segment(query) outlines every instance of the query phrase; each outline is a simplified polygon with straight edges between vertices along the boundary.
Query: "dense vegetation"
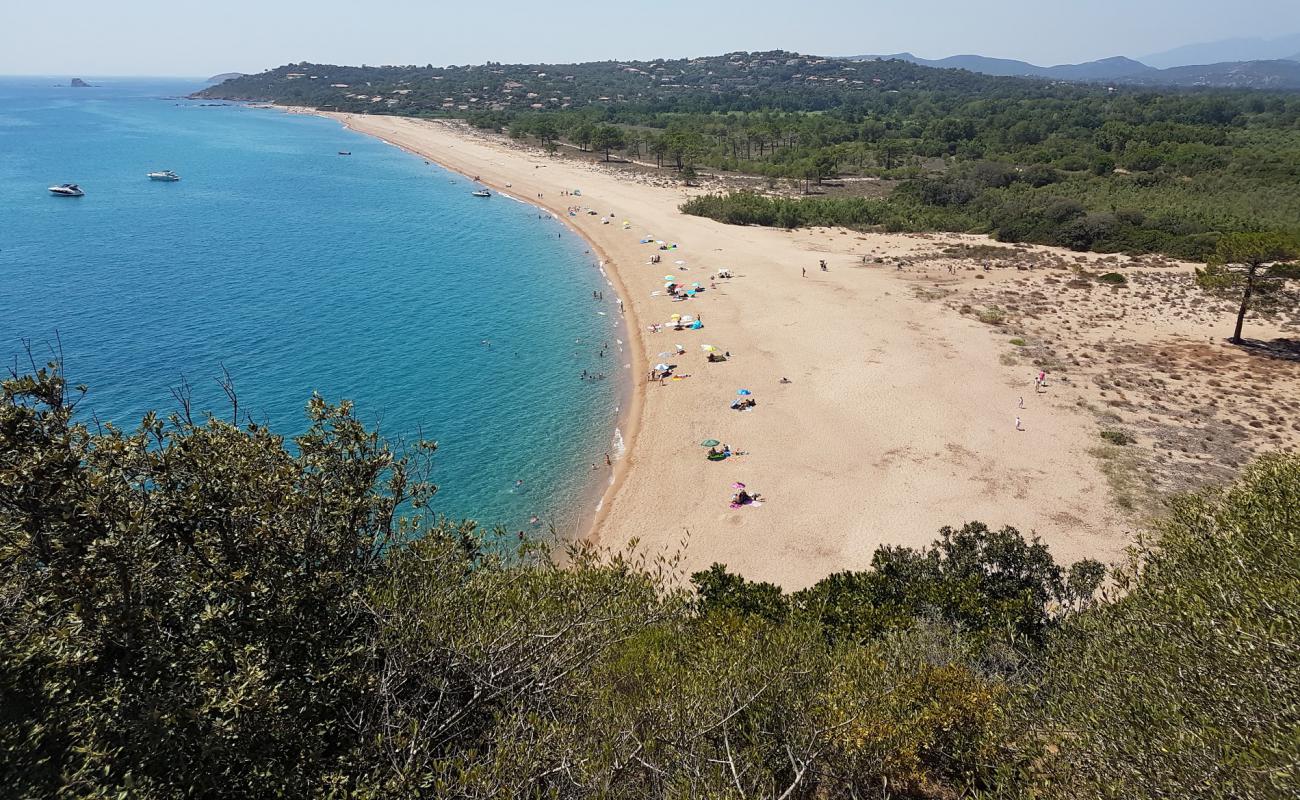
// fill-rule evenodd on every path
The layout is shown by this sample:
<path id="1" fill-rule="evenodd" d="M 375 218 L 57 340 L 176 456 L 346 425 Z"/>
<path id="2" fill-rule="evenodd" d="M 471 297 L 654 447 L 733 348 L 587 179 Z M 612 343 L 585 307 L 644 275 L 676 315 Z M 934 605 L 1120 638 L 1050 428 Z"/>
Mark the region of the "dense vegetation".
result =
<path id="1" fill-rule="evenodd" d="M 747 195 L 703 201 L 686 207 L 691 213 L 783 225 L 820 223 L 908 230 L 983 231 L 1003 240 L 1047 243 L 1081 250 L 1159 252 L 1192 259 L 1206 259 L 1223 233 L 1265 230 L 1300 239 L 1300 94 L 1241 91 L 1178 91 L 1063 84 L 928 68 L 900 61 L 849 62 L 773 51 L 674 61 L 432 68 L 293 65 L 211 87 L 203 96 L 252 98 L 362 112 L 457 117 L 553 148 L 562 144 L 623 153 L 626 158 L 680 170 L 703 168 L 766 178 L 772 188 L 789 185 L 801 190 L 831 178 L 874 178 L 900 182 L 884 200 L 841 198 L 799 204 Z"/>
<path id="2" fill-rule="evenodd" d="M 674 563 L 572 547 L 561 569 L 542 549 L 429 516 L 422 448 L 398 455 L 356 422 L 348 407 L 311 402 L 309 431 L 290 443 L 262 428 L 209 419 L 148 417 L 136 432 L 86 429 L 57 370 L 13 377 L 0 396 L 0 778 L 8 797 L 493 797 L 1047 797 L 1291 797 L 1300 791 L 1300 550 L 1300 458 L 1275 456 L 1252 467 L 1234 489 L 1181 500 L 1154 541 L 1139 546 L 1109 599 L 1096 600 L 1101 566 L 1087 561 L 1062 570 L 1039 542 L 974 523 L 944 531 L 931 549 L 880 548 L 869 571 L 837 574 L 793 596 L 715 567 L 678 586 Z"/>

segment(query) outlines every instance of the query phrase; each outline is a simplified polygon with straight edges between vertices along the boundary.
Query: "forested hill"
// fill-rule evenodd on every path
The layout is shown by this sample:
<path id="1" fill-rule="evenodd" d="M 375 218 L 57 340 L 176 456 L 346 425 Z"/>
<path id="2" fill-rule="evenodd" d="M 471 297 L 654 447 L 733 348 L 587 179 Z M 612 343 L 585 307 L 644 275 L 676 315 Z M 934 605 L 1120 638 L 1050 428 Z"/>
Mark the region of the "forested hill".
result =
<path id="1" fill-rule="evenodd" d="M 779 51 L 686 59 L 549 65 L 399 66 L 345 66 L 299 63 L 229 80 L 197 93 L 197 97 L 261 101 L 355 111 L 463 116 L 470 112 L 549 110 L 632 104 L 656 110 L 701 111 L 739 111 L 756 110 L 811 111 L 839 107 L 850 97 L 912 90 L 972 93 L 1049 91 L 1051 86 L 1043 81 L 982 75 L 954 70 L 939 70 L 897 60 L 859 63 Z"/>
<path id="2" fill-rule="evenodd" d="M 851 62 L 777 51 L 692 59 L 559 65 L 488 65 L 456 67 L 345 67 L 299 63 L 205 88 L 200 97 L 257 100 L 343 111 L 458 118 L 552 150 L 593 151 L 635 162 L 649 159 L 689 181 L 699 167 L 742 181 L 745 188 L 768 192 L 839 195 L 795 206 L 756 203 L 748 193 L 722 202 L 697 202 L 690 211 L 730 221 L 777 225 L 824 224 L 906 231 L 946 230 L 984 233 L 1004 241 L 1025 241 L 1102 252 L 1157 252 L 1198 261 L 1211 255 L 1223 233 L 1266 230 L 1300 240 L 1300 93 L 1217 89 L 1169 90 L 1049 81 L 1042 78 L 992 76 L 890 60 Z M 821 185 L 831 178 L 867 178 L 875 181 L 840 181 L 837 189 Z M 848 196 L 875 188 L 883 197 Z"/>

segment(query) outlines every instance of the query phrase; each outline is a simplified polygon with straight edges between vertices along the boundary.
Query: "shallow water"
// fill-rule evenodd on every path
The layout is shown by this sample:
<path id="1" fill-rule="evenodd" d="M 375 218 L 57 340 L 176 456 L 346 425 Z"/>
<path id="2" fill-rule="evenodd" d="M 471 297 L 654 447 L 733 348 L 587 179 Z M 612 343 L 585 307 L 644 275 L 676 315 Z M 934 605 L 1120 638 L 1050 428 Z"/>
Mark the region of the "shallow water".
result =
<path id="1" fill-rule="evenodd" d="M 67 89 L 67 79 L 0 78 L 0 355 L 9 365 L 29 339 L 42 362 L 57 332 L 70 381 L 91 386 L 84 411 L 131 428 L 148 409 L 175 410 L 171 389 L 184 378 L 194 386 L 194 406 L 228 416 L 229 408 L 217 381 L 225 367 L 234 378 L 242 411 L 286 434 L 305 427 L 303 409 L 313 390 L 330 401 L 353 400 L 360 416 L 390 438 L 436 440 L 437 511 L 522 530 L 533 513 L 566 531 L 585 515 L 594 461 L 599 481 L 616 420 L 621 369 L 616 306 L 582 239 L 536 208 L 504 197 L 474 198 L 470 181 L 326 119 L 238 106 L 208 107 L 178 98 L 198 84 L 171 80 L 91 80 L 93 89 Z M 85 198 L 50 197 L 47 185 L 79 182 Z M 179 183 L 150 182 L 146 172 L 172 168 L 183 177 Z M 603 381 L 582 381 L 583 369 L 609 376 Z"/>

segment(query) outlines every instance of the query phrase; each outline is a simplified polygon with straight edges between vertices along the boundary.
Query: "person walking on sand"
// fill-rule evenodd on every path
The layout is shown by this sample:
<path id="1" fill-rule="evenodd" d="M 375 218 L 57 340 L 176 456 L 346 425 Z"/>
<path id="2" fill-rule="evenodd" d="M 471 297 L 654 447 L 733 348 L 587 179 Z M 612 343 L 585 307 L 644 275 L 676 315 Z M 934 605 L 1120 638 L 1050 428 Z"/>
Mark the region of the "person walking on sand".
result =
<path id="1" fill-rule="evenodd" d="M 1022 409 L 1025 407 L 1024 404 L 1023 396 L 1022 395 L 1019 399 L 1018 404 L 1018 408 Z"/>
<path id="2" fill-rule="evenodd" d="M 805 277 L 806 279 L 806 268 L 801 268 L 802 277 Z"/>
<path id="3" fill-rule="evenodd" d="M 607 466 L 612 466 L 612 464 L 610 456 L 608 452 L 605 453 L 605 458 Z"/>
<path id="4" fill-rule="evenodd" d="M 1025 430 L 1022 424 L 1021 418 L 1018 415 L 1015 419 L 1015 429 L 1018 431 L 1023 431 Z"/>

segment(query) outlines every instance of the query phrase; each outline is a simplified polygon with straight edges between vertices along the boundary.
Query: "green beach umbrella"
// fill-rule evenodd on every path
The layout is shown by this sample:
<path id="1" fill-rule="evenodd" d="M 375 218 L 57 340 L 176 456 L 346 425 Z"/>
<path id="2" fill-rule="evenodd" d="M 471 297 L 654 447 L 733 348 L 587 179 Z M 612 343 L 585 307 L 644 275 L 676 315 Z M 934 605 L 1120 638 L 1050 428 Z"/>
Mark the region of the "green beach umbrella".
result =
<path id="1" fill-rule="evenodd" d="M 705 447 L 716 447 L 721 443 L 715 439 L 706 439 L 699 444 Z"/>

